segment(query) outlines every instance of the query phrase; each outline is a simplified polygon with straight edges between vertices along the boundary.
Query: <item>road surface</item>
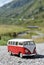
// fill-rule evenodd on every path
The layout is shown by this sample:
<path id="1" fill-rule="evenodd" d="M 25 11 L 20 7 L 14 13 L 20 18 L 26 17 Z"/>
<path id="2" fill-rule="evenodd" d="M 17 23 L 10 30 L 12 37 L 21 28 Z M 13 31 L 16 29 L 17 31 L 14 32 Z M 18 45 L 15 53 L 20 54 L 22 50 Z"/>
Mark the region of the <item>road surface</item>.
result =
<path id="1" fill-rule="evenodd" d="M 27 57 L 21 58 L 17 56 L 11 56 L 7 51 L 7 46 L 0 46 L 0 65 L 44 65 L 44 43 L 40 43 L 42 44 L 36 44 L 36 47 L 38 55 L 34 57 Z"/>

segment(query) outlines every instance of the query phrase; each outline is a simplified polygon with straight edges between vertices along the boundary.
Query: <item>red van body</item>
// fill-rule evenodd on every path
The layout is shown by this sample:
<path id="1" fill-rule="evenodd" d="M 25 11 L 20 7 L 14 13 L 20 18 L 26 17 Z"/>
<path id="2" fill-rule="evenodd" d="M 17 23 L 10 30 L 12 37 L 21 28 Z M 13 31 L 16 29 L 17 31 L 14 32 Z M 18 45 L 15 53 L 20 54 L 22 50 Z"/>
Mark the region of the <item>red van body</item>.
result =
<path id="1" fill-rule="evenodd" d="M 25 56 L 29 56 L 36 55 L 36 46 L 33 40 L 31 39 L 11 39 L 13 40 L 9 40 L 7 44 L 8 46 L 7 45 L 8 49 L 8 53 L 9 52 L 12 54 L 16 54 L 20 56 L 20 57 Z"/>

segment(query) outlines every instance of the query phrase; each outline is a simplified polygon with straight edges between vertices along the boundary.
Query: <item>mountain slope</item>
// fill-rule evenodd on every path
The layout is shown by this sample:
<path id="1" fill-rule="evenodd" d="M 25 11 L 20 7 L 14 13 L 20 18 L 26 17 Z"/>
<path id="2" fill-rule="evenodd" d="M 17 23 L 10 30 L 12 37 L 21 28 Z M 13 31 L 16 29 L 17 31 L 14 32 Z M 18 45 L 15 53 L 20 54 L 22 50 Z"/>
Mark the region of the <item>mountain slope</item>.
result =
<path id="1" fill-rule="evenodd" d="M 24 18 L 26 19 L 29 18 L 27 19 L 32 18 L 34 17 L 35 18 L 39 18 L 40 16 L 40 19 L 42 15 L 44 19 L 44 0 L 40 1 L 42 0 L 38 1 L 40 0 L 13 0 L 13 1 L 7 4 L 0 8 L 0 23 L 4 23 L 8 24 L 6 23 L 10 24 L 13 23 L 11 24 L 18 23 L 20 22 L 16 22 L 20 19 L 24 19 Z"/>
<path id="2" fill-rule="evenodd" d="M 15 1 L 15 0 L 10 3 L 6 5 L 5 5 L 1 8 L 1 12 L 0 16 L 7 16 L 5 15 L 10 16 L 14 14 L 14 16 L 16 12 L 16 15 L 21 13 L 23 10 L 26 4 L 30 4 L 30 3 L 32 0 L 21 0 Z M 28 2 L 29 2 L 29 3 L 28 3 Z"/>

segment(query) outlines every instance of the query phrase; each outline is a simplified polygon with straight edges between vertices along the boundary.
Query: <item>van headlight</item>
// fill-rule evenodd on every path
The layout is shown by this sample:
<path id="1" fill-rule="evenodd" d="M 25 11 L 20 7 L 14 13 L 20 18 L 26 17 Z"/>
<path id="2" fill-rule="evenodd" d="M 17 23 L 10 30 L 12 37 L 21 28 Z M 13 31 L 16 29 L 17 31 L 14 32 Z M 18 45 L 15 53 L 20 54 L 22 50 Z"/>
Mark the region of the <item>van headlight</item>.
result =
<path id="1" fill-rule="evenodd" d="M 26 53 L 28 53 L 28 50 L 25 50 Z"/>

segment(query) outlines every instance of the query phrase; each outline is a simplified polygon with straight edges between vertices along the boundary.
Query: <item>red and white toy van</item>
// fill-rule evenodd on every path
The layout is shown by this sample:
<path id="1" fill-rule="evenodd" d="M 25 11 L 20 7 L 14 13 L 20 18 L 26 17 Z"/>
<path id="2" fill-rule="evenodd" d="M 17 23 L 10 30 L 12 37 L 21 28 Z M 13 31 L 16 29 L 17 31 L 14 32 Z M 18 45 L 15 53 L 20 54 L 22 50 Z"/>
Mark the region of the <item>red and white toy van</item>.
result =
<path id="1" fill-rule="evenodd" d="M 27 56 L 31 56 L 36 55 L 36 46 L 33 40 L 31 39 L 10 39 L 12 40 L 8 40 L 7 44 L 8 50 L 8 52 L 12 54 L 16 54 L 20 56 L 20 57 Z"/>

